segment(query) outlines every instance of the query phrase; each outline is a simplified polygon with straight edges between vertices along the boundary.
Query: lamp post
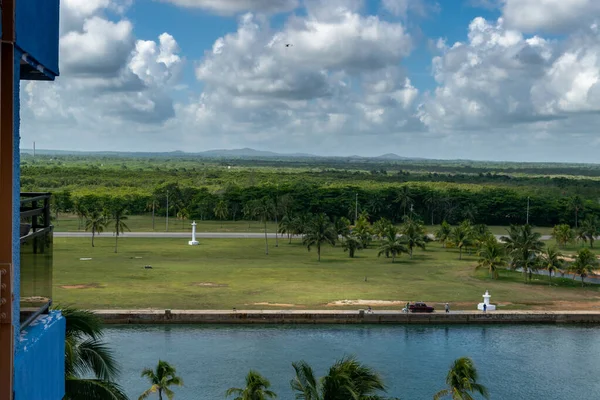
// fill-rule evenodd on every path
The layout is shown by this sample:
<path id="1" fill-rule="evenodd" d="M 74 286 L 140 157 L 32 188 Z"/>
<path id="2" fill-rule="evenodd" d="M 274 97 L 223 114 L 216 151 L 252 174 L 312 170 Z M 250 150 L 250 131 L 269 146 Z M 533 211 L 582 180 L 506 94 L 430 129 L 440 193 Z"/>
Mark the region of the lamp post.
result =
<path id="1" fill-rule="evenodd" d="M 166 230 L 168 233 L 169 217 L 169 192 L 167 189 L 166 194 Z"/>
<path id="2" fill-rule="evenodd" d="M 358 193 L 356 193 L 355 200 L 355 217 L 354 224 L 356 225 L 358 217 Z"/>

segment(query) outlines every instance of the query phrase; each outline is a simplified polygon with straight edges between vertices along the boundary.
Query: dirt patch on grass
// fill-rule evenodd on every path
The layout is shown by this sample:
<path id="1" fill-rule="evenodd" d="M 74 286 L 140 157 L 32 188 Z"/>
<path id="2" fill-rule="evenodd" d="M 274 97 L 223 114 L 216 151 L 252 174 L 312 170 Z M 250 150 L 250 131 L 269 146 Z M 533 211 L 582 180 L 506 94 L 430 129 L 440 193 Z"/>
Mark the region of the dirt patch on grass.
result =
<path id="1" fill-rule="evenodd" d="M 98 284 L 96 283 L 92 283 L 88 284 L 82 284 L 70 285 L 66 285 L 60 286 L 60 288 L 67 289 L 89 289 L 98 288 L 102 287 Z"/>
<path id="2" fill-rule="evenodd" d="M 406 305 L 406 301 L 399 301 L 377 300 L 365 300 L 359 299 L 357 300 L 339 300 L 328 303 L 327 306 L 348 306 L 352 305 L 352 306 L 356 305 L 373 306 L 393 306 Z"/>
<path id="3" fill-rule="evenodd" d="M 557 258 L 563 261 L 572 262 L 576 261 L 575 260 L 574 256 L 566 255 L 568 256 L 562 256 Z"/>
<path id="4" fill-rule="evenodd" d="M 256 303 L 252 303 L 252 305 L 270 306 L 279 307 L 298 307 L 297 305 L 288 303 L 276 303 L 262 302 L 258 302 Z"/>
<path id="5" fill-rule="evenodd" d="M 192 283 L 192 286 L 204 287 L 209 288 L 218 288 L 226 287 L 230 286 L 227 284 L 223 284 L 211 282 L 198 282 L 196 283 Z"/>

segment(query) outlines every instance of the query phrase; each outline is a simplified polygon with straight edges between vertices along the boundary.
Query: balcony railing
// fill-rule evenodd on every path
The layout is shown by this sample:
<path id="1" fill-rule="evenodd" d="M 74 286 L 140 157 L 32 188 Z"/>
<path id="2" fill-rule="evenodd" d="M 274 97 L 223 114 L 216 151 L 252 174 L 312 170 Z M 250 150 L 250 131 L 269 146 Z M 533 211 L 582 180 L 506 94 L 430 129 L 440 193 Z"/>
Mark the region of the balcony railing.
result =
<path id="1" fill-rule="evenodd" d="M 21 245 L 20 260 L 20 311 L 21 329 L 25 328 L 41 314 L 48 312 L 52 302 L 53 237 L 53 229 L 50 218 L 50 193 L 21 193 L 20 208 L 21 223 L 20 240 Z"/>

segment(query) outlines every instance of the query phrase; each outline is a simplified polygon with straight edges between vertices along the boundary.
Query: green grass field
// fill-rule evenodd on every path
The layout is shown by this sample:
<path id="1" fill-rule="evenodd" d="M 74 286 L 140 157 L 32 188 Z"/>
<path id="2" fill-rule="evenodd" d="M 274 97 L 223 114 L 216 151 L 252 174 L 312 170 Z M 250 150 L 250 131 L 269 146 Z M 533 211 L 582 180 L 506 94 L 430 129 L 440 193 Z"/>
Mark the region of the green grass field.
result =
<path id="1" fill-rule="evenodd" d="M 96 247 L 92 248 L 88 238 L 54 238 L 54 302 L 61 304 L 69 304 L 87 308 L 118 308 L 239 309 L 302 308 L 312 309 L 334 308 L 365 308 L 359 305 L 329 306 L 331 302 L 342 300 L 375 300 L 398 301 L 398 305 L 369 303 L 373 307 L 400 309 L 403 302 L 421 300 L 434 303 L 451 302 L 453 309 L 474 309 L 486 288 L 492 295 L 492 302 L 506 309 L 573 309 L 600 308 L 600 288 L 591 284 L 581 289 L 579 280 L 555 279 L 551 288 L 546 277 L 541 277 L 528 285 L 522 283 L 522 274 L 502 270 L 499 281 L 489 280 L 486 271 L 475 271 L 476 257 L 467 255 L 459 262 L 457 250 L 445 250 L 438 243 L 432 243 L 426 251 L 416 250 L 412 261 L 405 254 L 394 263 L 384 257 L 378 258 L 376 248 L 360 251 L 357 258 L 351 260 L 341 247 L 325 247 L 322 252 L 322 262 L 318 263 L 315 250 L 309 252 L 298 243 L 289 245 L 284 239 L 276 249 L 274 240 L 270 240 L 270 255 L 264 255 L 264 241 L 257 239 L 216 239 L 202 240 L 200 246 L 189 246 L 184 239 L 153 239 L 119 238 L 119 254 L 114 254 L 114 239 L 109 237 L 96 238 Z M 152 265 L 152 269 L 143 269 L 146 264 Z M 93 258 L 87 261 L 80 261 L 85 257 Z"/>

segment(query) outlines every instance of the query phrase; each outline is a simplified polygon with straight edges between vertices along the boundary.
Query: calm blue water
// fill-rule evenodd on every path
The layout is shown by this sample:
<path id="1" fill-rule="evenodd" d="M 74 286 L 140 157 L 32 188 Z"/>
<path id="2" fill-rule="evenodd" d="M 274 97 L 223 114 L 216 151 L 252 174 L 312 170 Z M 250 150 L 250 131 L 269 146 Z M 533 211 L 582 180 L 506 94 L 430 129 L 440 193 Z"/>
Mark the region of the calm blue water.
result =
<path id="1" fill-rule="evenodd" d="M 243 387 L 244 378 L 249 369 L 256 369 L 270 380 L 280 399 L 294 399 L 288 383 L 293 376 L 291 362 L 303 359 L 309 362 L 320 377 L 337 358 L 347 354 L 355 354 L 360 360 L 381 372 L 389 386 L 389 394 L 407 400 L 431 399 L 433 394 L 444 387 L 445 375 L 451 362 L 457 357 L 466 356 L 473 358 L 480 373 L 480 381 L 489 388 L 492 399 L 561 399 L 600 400 L 600 327 L 517 326 L 219 326 L 124 326 L 108 328 L 106 338 L 121 360 L 123 372 L 121 382 L 130 397 L 136 399 L 149 385 L 139 376 L 143 367 L 154 367 L 159 358 L 174 363 L 186 386 L 176 389 L 176 399 L 223 399 L 225 390 L 230 387 Z"/>

